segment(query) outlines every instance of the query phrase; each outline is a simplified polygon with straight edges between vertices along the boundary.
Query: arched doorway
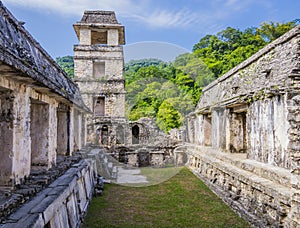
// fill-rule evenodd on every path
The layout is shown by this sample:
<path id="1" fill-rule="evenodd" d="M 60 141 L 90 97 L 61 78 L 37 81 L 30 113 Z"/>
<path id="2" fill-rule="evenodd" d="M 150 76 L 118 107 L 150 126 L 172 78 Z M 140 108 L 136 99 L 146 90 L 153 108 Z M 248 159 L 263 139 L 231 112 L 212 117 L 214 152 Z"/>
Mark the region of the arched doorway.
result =
<path id="1" fill-rule="evenodd" d="M 135 124 L 132 128 L 132 144 L 139 144 L 139 136 L 140 132 L 139 131 L 139 127 L 136 125 Z"/>

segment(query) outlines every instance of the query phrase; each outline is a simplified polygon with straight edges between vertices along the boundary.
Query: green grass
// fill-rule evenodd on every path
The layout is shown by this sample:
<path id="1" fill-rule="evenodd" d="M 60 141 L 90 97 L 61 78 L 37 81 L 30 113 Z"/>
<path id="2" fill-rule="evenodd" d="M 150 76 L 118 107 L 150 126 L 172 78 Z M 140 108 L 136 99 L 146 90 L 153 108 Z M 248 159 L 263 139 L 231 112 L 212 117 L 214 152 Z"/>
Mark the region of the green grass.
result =
<path id="1" fill-rule="evenodd" d="M 250 227 L 248 223 L 242 219 L 236 214 L 213 193 L 196 177 L 186 168 L 183 168 L 177 175 L 160 184 L 146 187 L 141 187 L 137 188 L 117 185 L 113 184 L 109 185 L 105 185 L 105 190 L 103 196 L 97 197 L 92 200 L 83 227 L 164 227 Z"/>
<path id="2" fill-rule="evenodd" d="M 121 184 L 125 186 L 136 187 L 145 187 L 147 186 L 159 184 L 171 178 L 177 174 L 178 173 L 179 173 L 182 168 L 183 167 L 177 167 L 171 166 L 173 167 L 156 168 L 150 167 L 145 167 L 139 168 L 141 172 L 138 174 L 136 175 L 142 175 L 146 177 L 148 182 L 149 183 L 129 183 Z"/>
<path id="3" fill-rule="evenodd" d="M 144 167 L 146 168 L 141 168 L 141 175 L 143 175 L 147 177 L 147 181 L 149 181 L 149 183 L 148 185 L 158 184 L 169 179 L 177 174 L 183 168 L 181 167 L 170 167 L 160 168 Z"/>

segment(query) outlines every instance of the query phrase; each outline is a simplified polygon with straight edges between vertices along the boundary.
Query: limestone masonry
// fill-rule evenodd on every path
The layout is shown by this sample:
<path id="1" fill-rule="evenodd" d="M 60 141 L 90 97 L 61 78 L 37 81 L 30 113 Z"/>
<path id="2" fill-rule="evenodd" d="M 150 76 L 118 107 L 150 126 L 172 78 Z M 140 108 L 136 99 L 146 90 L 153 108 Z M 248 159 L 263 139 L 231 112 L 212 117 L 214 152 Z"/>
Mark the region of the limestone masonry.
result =
<path id="1" fill-rule="evenodd" d="M 229 204 L 243 216 L 256 226 L 271 226 L 300 227 L 300 155 L 299 151 L 300 145 L 299 129 L 300 99 L 300 25 L 270 44 L 205 88 L 194 113 L 189 114 L 187 125 L 187 137 L 190 144 L 185 148 L 188 155 L 188 166 Z"/>
<path id="2" fill-rule="evenodd" d="M 159 131 L 153 119 L 143 118 L 137 121 L 128 121 L 125 116 L 125 83 L 123 73 L 124 62 L 123 47 L 125 40 L 124 26 L 118 22 L 113 11 L 85 11 L 81 20 L 74 24 L 74 29 L 79 41 L 74 47 L 74 81 L 69 78 L 57 64 L 3 5 L 0 1 L 0 203 L 0 227 L 80 227 L 96 185 L 98 174 L 112 176 L 116 173 L 112 161 L 140 167 L 144 166 L 163 167 L 167 165 L 186 165 L 241 216 L 249 221 L 253 227 L 300 227 L 300 42 L 300 25 L 276 40 L 205 88 L 195 111 L 188 115 L 185 134 L 174 129 L 169 135 Z"/>
<path id="3" fill-rule="evenodd" d="M 124 30 L 124 26 L 118 23 L 114 12 L 108 11 L 85 11 L 81 21 L 74 24 L 75 31 L 79 40 L 79 44 L 74 46 L 74 79 L 80 89 L 84 102 L 93 113 L 87 119 L 87 142 L 109 149 L 109 152 L 113 153 L 118 161 L 134 166 L 146 166 L 150 165 L 160 167 L 172 162 L 173 151 L 178 141 L 170 139 L 170 136 L 166 135 L 158 129 L 153 120 L 147 118 L 143 118 L 135 122 L 128 121 L 125 117 L 125 83 L 123 73 L 124 63 L 123 46 L 125 43 Z"/>

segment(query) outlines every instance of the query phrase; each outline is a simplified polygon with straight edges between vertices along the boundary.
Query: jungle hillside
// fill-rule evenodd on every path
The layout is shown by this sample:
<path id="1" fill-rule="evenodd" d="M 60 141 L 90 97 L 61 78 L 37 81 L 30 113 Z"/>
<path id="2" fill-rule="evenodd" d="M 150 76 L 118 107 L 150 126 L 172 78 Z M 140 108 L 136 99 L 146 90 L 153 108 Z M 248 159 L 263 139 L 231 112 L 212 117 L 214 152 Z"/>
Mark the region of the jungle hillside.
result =
<path id="1" fill-rule="evenodd" d="M 248 58 L 266 45 L 296 26 L 300 20 L 295 20 L 287 23 L 269 22 L 264 22 L 258 27 L 251 27 L 242 31 L 236 28 L 228 27 L 214 35 L 207 35 L 203 37 L 194 45 L 191 53 L 187 53 L 177 56 L 173 62 L 164 62 L 158 59 L 150 59 L 132 60 L 126 63 L 124 75 L 127 94 L 126 97 L 126 103 L 127 117 L 131 120 L 137 120 L 142 117 L 147 117 L 154 118 L 160 129 L 167 132 L 174 128 L 180 128 L 184 123 L 186 114 L 193 111 L 201 95 L 202 89 L 211 82 L 219 77 Z M 74 64 L 72 55 L 56 58 L 57 63 L 63 68 L 70 77 L 74 78 Z"/>

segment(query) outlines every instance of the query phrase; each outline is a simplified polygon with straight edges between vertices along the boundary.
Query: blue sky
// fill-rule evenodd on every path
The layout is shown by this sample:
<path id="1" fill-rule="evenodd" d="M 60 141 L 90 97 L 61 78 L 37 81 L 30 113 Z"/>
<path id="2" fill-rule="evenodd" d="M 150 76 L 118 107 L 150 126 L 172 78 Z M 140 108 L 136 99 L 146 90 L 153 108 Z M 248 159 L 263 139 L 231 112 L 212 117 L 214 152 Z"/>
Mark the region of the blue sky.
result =
<path id="1" fill-rule="evenodd" d="M 200 38 L 208 34 L 214 34 L 229 26 L 243 30 L 244 29 L 253 26 L 258 27 L 260 23 L 265 21 L 286 22 L 299 18 L 300 0 L 176 0 L 76 0 L 2 0 L 3 4 L 12 12 L 17 19 L 26 22 L 25 27 L 53 58 L 60 56 L 73 55 L 73 45 L 79 43 L 72 26 L 76 22 L 80 20 L 84 10 L 115 10 L 119 22 L 125 26 L 126 43 L 129 47 L 136 43 L 146 42 L 170 44 L 175 48 L 181 47 L 181 50 L 191 50 L 194 44 L 198 42 Z M 158 44 L 157 49 L 152 48 L 158 52 L 157 57 L 166 51 L 160 49 Z"/>

